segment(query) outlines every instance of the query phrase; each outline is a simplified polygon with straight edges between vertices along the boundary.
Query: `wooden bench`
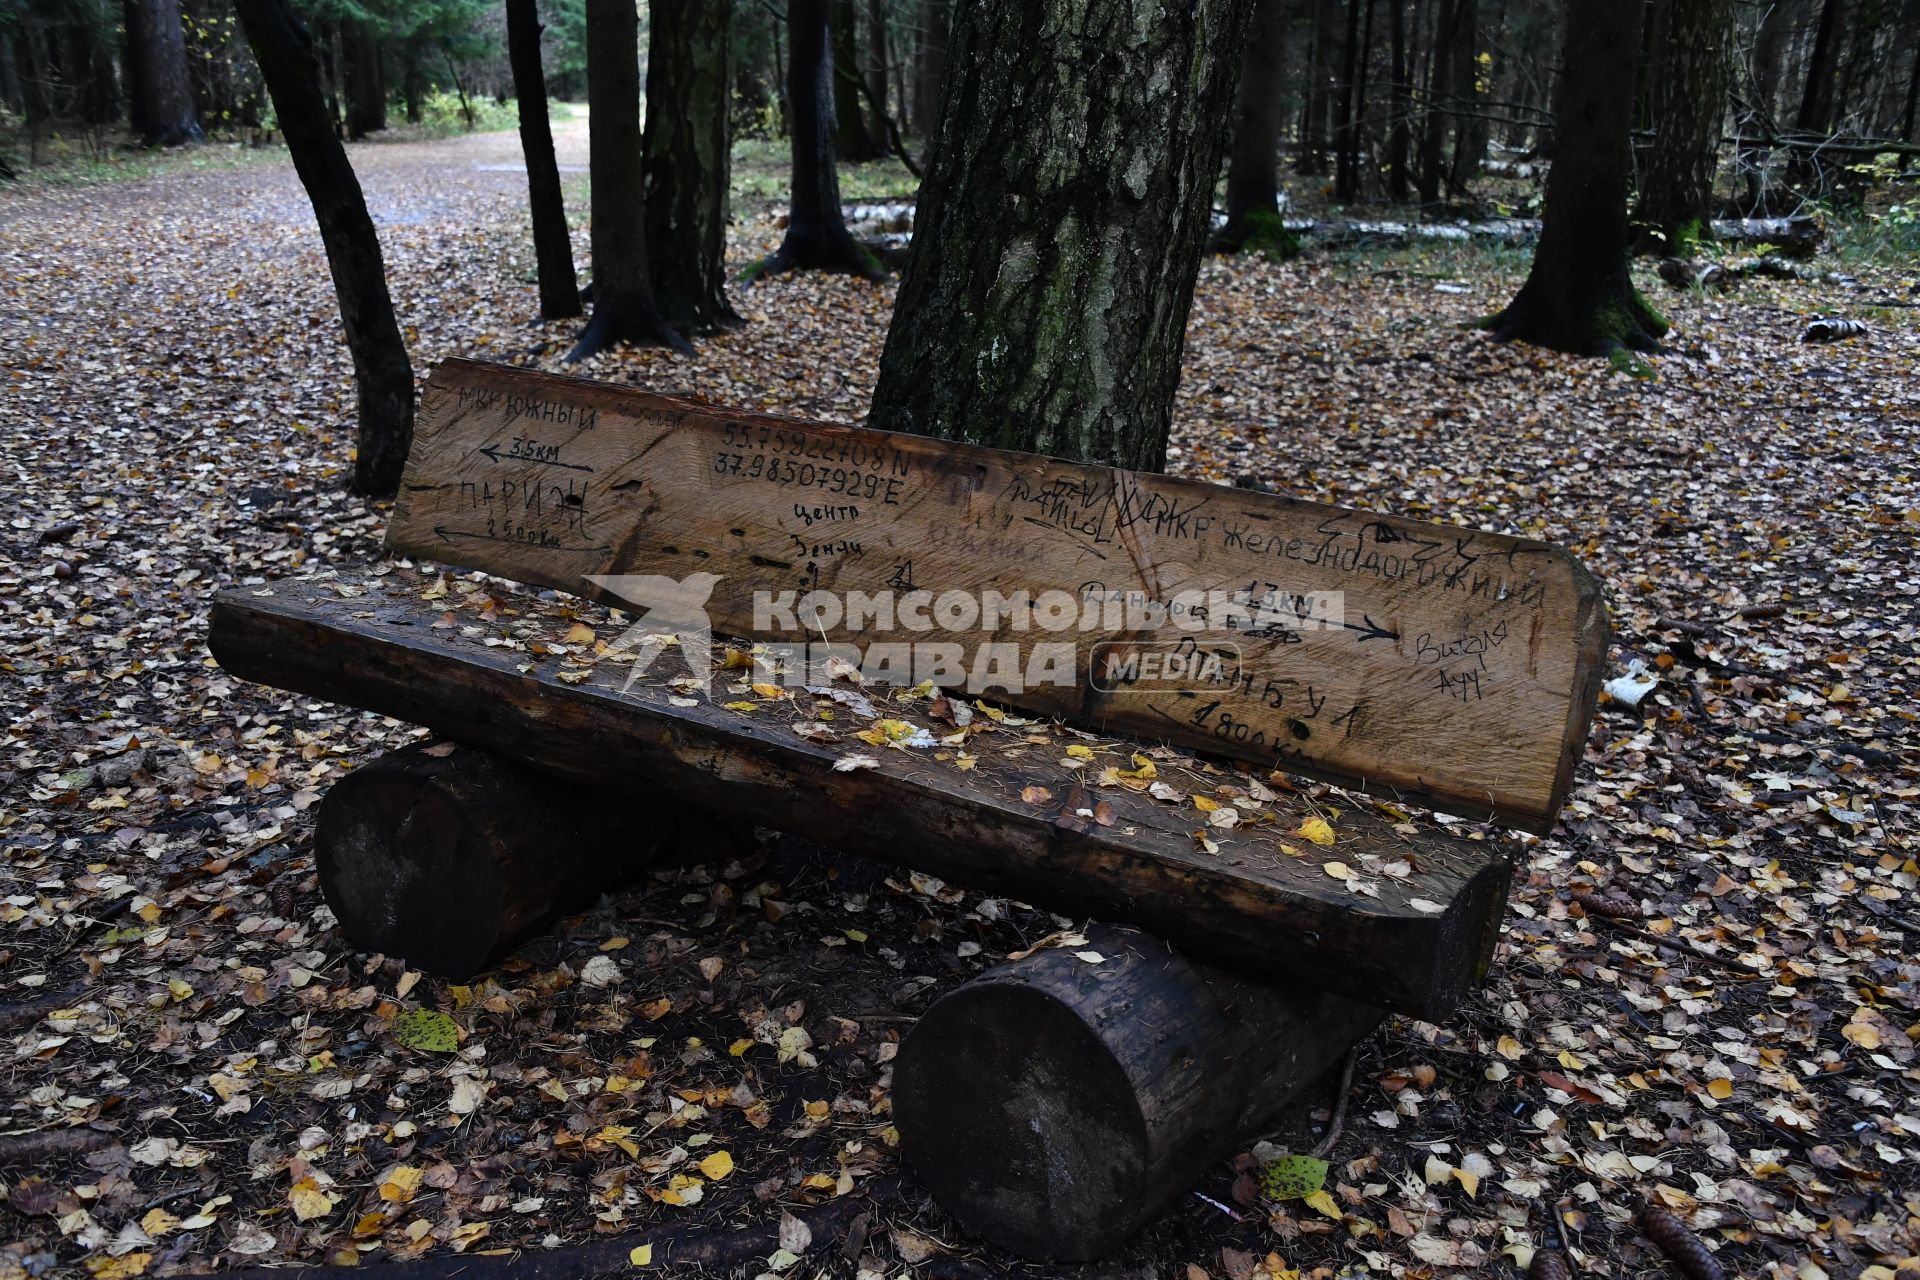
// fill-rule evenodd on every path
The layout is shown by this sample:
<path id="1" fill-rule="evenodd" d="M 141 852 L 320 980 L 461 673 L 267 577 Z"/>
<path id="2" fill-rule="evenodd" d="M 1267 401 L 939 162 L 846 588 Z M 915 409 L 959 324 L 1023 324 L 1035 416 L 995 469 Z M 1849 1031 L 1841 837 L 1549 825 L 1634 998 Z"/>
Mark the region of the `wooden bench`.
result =
<path id="1" fill-rule="evenodd" d="M 1042 949 L 938 1001 L 907 1037 L 895 1062 L 893 1107 L 907 1158 L 938 1200 L 968 1227 L 1033 1256 L 1088 1257 L 1116 1246 L 1390 1010 L 1441 1019 L 1485 974 L 1512 873 L 1504 844 L 1477 838 L 1479 821 L 1545 832 L 1561 807 L 1591 714 L 1608 631 L 1596 584 L 1564 550 L 1536 542 L 1180 480 L 841 426 L 775 418 L 497 366 L 449 360 L 430 379 L 388 540 L 391 552 L 570 593 L 470 593 L 416 566 L 232 588 L 216 600 L 209 643 L 233 674 L 429 726 L 446 744 L 402 752 L 350 774 L 322 802 L 315 842 L 323 888 L 349 940 L 453 977 L 474 972 L 674 839 L 667 805 L 629 801 L 618 825 L 585 796 L 636 777 L 689 811 L 772 828 L 1096 921 L 1085 944 Z M 582 598 L 632 610 L 637 576 L 678 582 L 718 632 L 711 676 L 651 643 L 611 653 L 576 628 Z M 852 675 L 886 644 L 909 646 L 898 686 Z M 1002 645 L 1001 687 L 962 692 L 983 642 Z M 946 663 L 938 697 L 912 668 L 921 660 Z M 1448 827 L 1412 815 L 1415 805 L 1473 820 Z M 874 623 L 881 598 L 895 607 L 891 631 Z"/>

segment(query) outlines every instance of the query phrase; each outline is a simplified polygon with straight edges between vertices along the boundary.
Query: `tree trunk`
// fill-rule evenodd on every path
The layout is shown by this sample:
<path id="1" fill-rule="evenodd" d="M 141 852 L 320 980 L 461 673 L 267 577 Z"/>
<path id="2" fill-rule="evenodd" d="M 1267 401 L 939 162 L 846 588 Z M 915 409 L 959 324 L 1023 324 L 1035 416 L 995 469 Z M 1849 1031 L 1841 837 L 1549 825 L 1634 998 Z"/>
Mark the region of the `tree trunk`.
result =
<path id="1" fill-rule="evenodd" d="M 1207 0 L 1143 11 L 1128 0 L 1050 0 L 1030 5 L 963 4 L 956 15 L 940 135 L 920 196 L 915 233 L 881 364 L 869 421 L 881 427 L 1152 471 L 1162 469 L 1187 320 L 1233 93 L 1237 58 L 1252 0 Z M 1088 47 L 1104 51 L 1098 61 L 1081 56 Z"/>
<path id="2" fill-rule="evenodd" d="M 362 494 L 388 496 L 396 492 L 411 439 L 414 397 L 411 366 L 393 313 L 378 239 L 355 174 L 334 131 L 319 86 L 319 72 L 310 40 L 287 0 L 236 0 L 236 7 L 275 110 L 295 168 L 312 203 L 326 251 L 355 372 L 359 413 L 354 488 Z"/>
<path id="3" fill-rule="evenodd" d="M 130 52 L 139 72 L 135 81 L 143 140 L 146 146 L 171 146 L 205 141 L 195 109 L 186 64 L 185 39 L 177 0 L 128 0 L 124 8 Z"/>
<path id="4" fill-rule="evenodd" d="M 680 330 L 704 333 L 743 322 L 725 298 L 725 251 L 730 163 L 728 125 L 730 0 L 652 0 L 647 89 L 648 104 L 644 149 L 646 232 L 655 302 L 666 321 Z"/>
<path id="5" fill-rule="evenodd" d="M 1641 179 L 1637 220 L 1643 224 L 1642 248 L 1669 255 L 1688 253 L 1687 240 L 1711 239 L 1712 197 L 1718 152 L 1732 70 L 1733 0 L 1690 0 L 1672 7 L 1665 72 L 1655 86 L 1654 136 Z"/>
<path id="6" fill-rule="evenodd" d="M 527 171 L 532 233 L 536 258 L 541 317 L 548 320 L 578 316 L 583 312 L 572 257 L 570 236 L 549 121 L 547 95 L 540 47 L 541 29 L 536 0 L 505 0 L 509 60 L 516 93 L 519 132 Z"/>
<path id="7" fill-rule="evenodd" d="M 828 0 L 790 0 L 787 6 L 792 173 L 789 221 L 781 246 L 757 268 L 769 274 L 798 268 L 844 271 L 877 279 L 886 274 L 876 259 L 854 240 L 845 224 L 840 201 L 834 151 L 835 117 L 833 88 L 834 62 L 829 37 Z"/>
<path id="8" fill-rule="evenodd" d="M 1802 97 L 1796 120 L 1796 130 L 1803 133 L 1825 134 L 1831 126 L 1833 110 L 1833 88 L 1841 38 L 1841 12 L 1844 0 L 1822 0 L 1819 18 Z"/>
<path id="9" fill-rule="evenodd" d="M 114 61 L 110 45 L 90 23 L 76 22 L 68 27 L 71 48 L 71 58 L 76 75 L 82 77 L 81 112 L 86 123 L 97 125 L 112 124 L 120 115 Z"/>
<path id="10" fill-rule="evenodd" d="M 1319 174 L 1325 172 L 1328 146 L 1328 118 L 1331 113 L 1334 73 L 1335 44 L 1338 18 L 1335 3 L 1348 3 L 1352 0 L 1314 0 L 1311 35 L 1306 63 L 1306 86 L 1303 94 L 1299 147 L 1294 168 L 1304 174 Z"/>
<path id="11" fill-rule="evenodd" d="M 1464 193 L 1470 183 L 1479 173 L 1484 160 L 1489 134 L 1485 120 L 1478 116 L 1481 97 L 1479 53 L 1479 0 L 1459 0 L 1454 46 L 1450 61 L 1454 82 L 1451 96 L 1456 114 L 1453 121 L 1453 142 L 1448 181 L 1452 191 Z"/>
<path id="12" fill-rule="evenodd" d="M 1284 0 L 1254 0 L 1252 23 L 1243 49 L 1233 107 L 1226 191 L 1227 222 L 1213 242 L 1216 250 L 1238 252 L 1257 231 L 1262 220 L 1279 218 L 1277 154 L 1283 122 L 1284 67 L 1287 26 Z"/>
<path id="13" fill-rule="evenodd" d="M 1411 193 L 1407 172 L 1410 155 L 1410 124 L 1412 113 L 1411 73 L 1407 54 L 1405 0 L 1388 0 L 1389 9 L 1392 74 L 1391 101 L 1392 118 L 1388 138 L 1388 186 L 1390 200 L 1404 203 Z"/>
<path id="14" fill-rule="evenodd" d="M 1442 154 L 1448 119 L 1447 111 L 1457 109 L 1459 105 L 1451 100 L 1452 56 L 1462 0 L 1438 0 L 1430 47 L 1418 186 L 1420 202 L 1430 205 L 1438 201 L 1442 176 Z"/>
<path id="15" fill-rule="evenodd" d="M 1346 42 L 1340 95 L 1335 200 L 1351 204 L 1358 196 L 1361 140 L 1360 119 L 1365 109 L 1365 80 L 1371 40 L 1373 0 L 1350 0 L 1348 7 Z M 1362 3 L 1366 8 L 1364 31 L 1361 22 Z"/>
<path id="16" fill-rule="evenodd" d="M 661 343 L 690 356 L 693 348 L 660 316 L 652 293 L 645 233 L 645 187 L 642 165 L 637 13 L 632 0 L 585 0 L 591 185 L 590 189 L 593 314 L 585 332 L 566 359 L 574 363 L 620 342 Z"/>
<path id="17" fill-rule="evenodd" d="M 894 1067 L 893 1106 L 905 1156 L 936 1201 L 966 1228 L 1022 1256 L 1079 1261 L 1114 1251 L 1217 1161 L 1239 1149 L 1291 1096 L 1316 1079 L 1383 1018 L 1382 1012 L 1290 983 L 1266 983 L 1189 960 L 1137 929 L 1095 925 L 1085 931 L 1094 964 L 1073 948 L 1047 948 L 991 971 L 938 1001 L 916 1022 L 901 1046 Z"/>
<path id="18" fill-rule="evenodd" d="M 920 8 L 921 20 L 920 40 L 915 68 L 913 118 L 919 133 L 930 142 L 937 134 L 940 121 L 941 95 L 951 19 L 951 0 L 922 0 Z"/>
<path id="19" fill-rule="evenodd" d="M 888 135 L 887 104 L 888 100 L 889 54 L 884 0 L 867 0 L 868 57 L 866 73 L 871 117 L 868 125 L 869 135 L 877 148 Z"/>
<path id="20" fill-rule="evenodd" d="M 679 840 L 680 814 L 659 797 L 636 808 L 629 792 L 554 779 L 486 752 L 449 743 L 418 743 L 364 764 L 329 789 L 319 807 L 314 836 L 315 862 L 322 890 L 346 938 L 359 950 L 394 956 L 429 974 L 458 981 L 485 970 L 558 917 L 633 879 Z"/>
<path id="21" fill-rule="evenodd" d="M 343 65 L 343 90 L 349 139 L 357 139 L 385 129 L 385 100 L 380 39 L 376 31 L 366 21 L 348 21 L 342 27 Z"/>
<path id="22" fill-rule="evenodd" d="M 1909 71 L 1900 137 L 1903 141 L 1915 142 L 1916 105 L 1920 103 L 1920 39 L 1916 39 Z"/>
<path id="23" fill-rule="evenodd" d="M 1547 178 L 1544 225 L 1527 281 L 1507 308 L 1486 323 L 1499 340 L 1516 339 L 1575 354 L 1609 355 L 1623 347 L 1653 351 L 1668 326 L 1635 291 L 1628 269 L 1629 233 L 1627 207 L 1631 176 L 1630 134 L 1634 103 L 1634 66 L 1645 0 L 1568 0 L 1565 48 L 1555 90 L 1556 156 Z"/>
<path id="24" fill-rule="evenodd" d="M 422 100 L 424 93 L 424 77 L 421 64 L 426 40 L 425 32 L 415 31 L 405 42 L 403 53 L 403 91 L 406 119 L 409 124 L 419 124 L 422 119 Z M 509 25 L 509 41 L 511 46 L 511 19 Z M 541 108 L 544 114 L 544 97 Z"/>
<path id="25" fill-rule="evenodd" d="M 858 55 L 857 8 L 854 0 L 831 0 L 830 24 L 832 45 L 831 64 L 831 96 L 836 123 L 835 143 L 838 159 L 850 162 L 866 161 L 880 155 L 880 149 L 867 130 L 859 94 L 859 77 L 863 74 Z"/>

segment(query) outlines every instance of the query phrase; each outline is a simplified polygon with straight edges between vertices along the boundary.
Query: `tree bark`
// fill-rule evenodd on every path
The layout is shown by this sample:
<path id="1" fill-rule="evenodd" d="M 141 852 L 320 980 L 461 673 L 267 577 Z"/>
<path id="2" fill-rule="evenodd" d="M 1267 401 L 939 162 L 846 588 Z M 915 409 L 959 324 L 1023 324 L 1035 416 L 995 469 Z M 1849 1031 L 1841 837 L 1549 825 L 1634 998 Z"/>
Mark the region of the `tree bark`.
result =
<path id="1" fill-rule="evenodd" d="M 840 201 L 835 156 L 834 60 L 829 38 L 828 0 L 790 0 L 787 6 L 789 37 L 789 115 L 791 127 L 791 196 L 788 226 L 780 247 L 757 267 L 766 274 L 801 268 L 842 271 L 880 280 L 886 274 L 876 259 L 854 240 L 845 224 Z"/>
<path id="2" fill-rule="evenodd" d="M 1306 86 L 1303 93 L 1299 143 L 1295 167 L 1302 174 L 1319 174 L 1325 172 L 1328 147 L 1328 121 L 1331 111 L 1335 79 L 1334 48 L 1338 23 L 1335 3 L 1348 3 L 1352 0 L 1313 0 L 1311 36 L 1306 61 Z"/>
<path id="3" fill-rule="evenodd" d="M 518 127 L 527 171 L 532 235 L 535 250 L 541 317 L 548 320 L 578 316 L 582 311 L 561 184 L 552 140 L 540 46 L 541 30 L 536 0 L 504 0 L 510 65 L 518 108 Z"/>
<path id="4" fill-rule="evenodd" d="M 1086 948 L 1048 948 L 984 974 L 934 1004 L 910 1030 L 895 1060 L 893 1106 L 905 1156 L 936 1201 L 966 1228 L 1024 1256 L 1079 1261 L 1110 1253 L 1247 1138 L 1295 1093 L 1318 1077 L 1382 1019 L 1382 1012 L 1290 983 L 1265 983 L 1185 958 L 1137 929 L 1097 925 L 1088 928 Z"/>
<path id="5" fill-rule="evenodd" d="M 1689 0 L 1671 8 L 1665 72 L 1654 86 L 1654 135 L 1641 178 L 1637 219 L 1643 225 L 1642 248 L 1665 254 L 1684 254 L 1687 239 L 1711 239 L 1712 193 L 1732 71 L 1733 0 Z"/>
<path id="6" fill-rule="evenodd" d="M 1126 0 L 1052 0 L 1028 6 L 963 3 L 956 14 L 939 142 L 920 195 L 916 228 L 880 368 L 869 421 L 881 427 L 1154 471 L 1162 469 L 1187 320 L 1233 93 L 1236 59 L 1252 0 L 1210 0 L 1142 12 Z M 1080 55 L 1088 46 L 1104 51 L 1098 61 Z"/>
<path id="7" fill-rule="evenodd" d="M 726 298 L 725 235 L 728 218 L 729 148 L 729 34 L 732 0 L 652 0 L 647 88 L 648 108 L 644 145 L 646 233 L 656 305 L 667 322 L 682 331 L 704 333 L 743 323 Z"/>
<path id="8" fill-rule="evenodd" d="M 1627 207 L 1631 176 L 1630 132 L 1634 103 L 1634 66 L 1645 0 L 1568 0 L 1565 48 L 1555 90 L 1556 158 L 1548 174 L 1543 229 L 1528 279 L 1509 306 L 1486 323 L 1499 340 L 1516 339 L 1575 354 L 1609 355 L 1622 347 L 1653 351 L 1668 326 L 1635 291 L 1628 269 L 1629 235 Z"/>
<path id="9" fill-rule="evenodd" d="M 334 131 L 319 86 L 319 72 L 310 40 L 287 0 L 236 0 L 236 8 L 271 98 L 295 168 L 312 203 L 326 251 L 355 372 L 359 415 L 353 488 L 362 494 L 385 496 L 396 492 L 411 439 L 414 395 L 411 365 L 393 312 L 378 239 L 355 174 Z"/>
<path id="10" fill-rule="evenodd" d="M 1454 46 L 1450 61 L 1454 80 L 1451 98 L 1456 114 L 1452 120 L 1453 141 L 1448 180 L 1452 192 L 1466 192 L 1469 184 L 1480 172 L 1489 138 L 1486 122 L 1477 114 L 1481 97 L 1479 56 L 1479 0 L 1459 0 Z"/>
<path id="11" fill-rule="evenodd" d="M 1287 27 L 1285 0 L 1254 0 L 1253 13 L 1241 60 L 1232 113 L 1226 196 L 1227 221 L 1213 242 L 1216 250 L 1239 252 L 1263 218 L 1280 218 L 1278 202 L 1279 180 L 1277 155 L 1283 123 L 1284 62 Z"/>
<path id="12" fill-rule="evenodd" d="M 204 141 L 204 134 L 196 113 L 187 71 L 185 44 L 178 0 L 128 0 L 124 7 L 131 60 L 139 71 L 134 81 L 143 142 L 148 146 L 173 146 Z"/>
<path id="13" fill-rule="evenodd" d="M 1833 110 L 1833 89 L 1841 39 L 1842 0 L 1822 0 L 1807 76 L 1795 124 L 1796 130 L 1803 133 L 1823 134 L 1830 128 Z"/>
<path id="14" fill-rule="evenodd" d="M 889 126 L 887 107 L 888 100 L 889 54 L 885 8 L 885 0 L 867 0 L 867 28 L 868 34 L 866 80 L 868 87 L 868 105 L 871 112 L 869 135 L 877 147 L 887 137 Z"/>
<path id="15" fill-rule="evenodd" d="M 837 157 L 842 161 L 859 162 L 876 158 L 881 151 L 867 129 L 860 102 L 859 79 L 863 73 L 860 67 L 856 0 L 832 0 L 830 18 L 832 50 L 831 59 L 831 95 L 836 123 L 835 141 Z"/>
<path id="16" fill-rule="evenodd" d="M 386 128 L 385 92 L 380 38 L 369 22 L 348 20 L 342 27 L 343 61 L 342 83 L 349 139 L 357 140 Z"/>
<path id="17" fill-rule="evenodd" d="M 566 361 L 577 362 L 621 342 L 661 343 L 690 356 L 693 348 L 658 313 L 651 287 L 645 231 L 645 187 L 642 164 L 637 12 L 632 0 L 586 0 L 586 19 L 591 187 L 590 191 L 593 312 L 589 324 Z"/>
<path id="18" fill-rule="evenodd" d="M 562 782 L 485 752 L 448 743 L 419 743 L 382 757 L 353 771 L 327 791 L 318 811 L 313 845 L 322 892 L 354 947 L 399 958 L 429 974 L 460 981 L 487 968 L 559 917 L 630 881 L 679 841 L 679 813 L 659 796 L 636 803 L 632 791 Z"/>

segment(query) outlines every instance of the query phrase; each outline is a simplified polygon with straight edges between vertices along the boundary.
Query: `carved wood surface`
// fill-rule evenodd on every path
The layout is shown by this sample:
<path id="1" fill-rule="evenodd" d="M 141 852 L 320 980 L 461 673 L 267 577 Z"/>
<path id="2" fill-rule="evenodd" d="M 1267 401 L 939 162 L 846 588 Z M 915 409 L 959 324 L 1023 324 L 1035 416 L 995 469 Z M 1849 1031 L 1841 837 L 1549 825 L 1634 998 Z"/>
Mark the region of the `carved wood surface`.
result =
<path id="1" fill-rule="evenodd" d="M 1079 723 L 1343 783 L 1537 831 L 1548 829 L 1564 798 L 1594 704 L 1608 628 L 1596 583 L 1569 553 L 1546 543 L 1177 479 L 832 424 L 781 419 L 507 367 L 449 360 L 430 379 L 389 537 L 391 549 L 622 604 L 590 579 L 606 575 L 717 576 L 706 610 L 716 631 L 758 640 L 912 646 L 920 679 L 932 645 L 960 645 L 960 670 L 976 675 L 982 641 L 1017 646 L 1019 676 L 1071 645 L 1074 679 L 987 695 Z M 853 591 L 895 602 L 892 630 L 863 617 L 804 625 L 807 592 L 829 593 L 844 606 Z M 1199 656 L 1199 679 L 1127 682 L 1127 659 L 1166 665 L 1167 655 Z M 925 631 L 901 622 L 917 592 Z M 966 598 L 994 624 L 967 622 Z"/>

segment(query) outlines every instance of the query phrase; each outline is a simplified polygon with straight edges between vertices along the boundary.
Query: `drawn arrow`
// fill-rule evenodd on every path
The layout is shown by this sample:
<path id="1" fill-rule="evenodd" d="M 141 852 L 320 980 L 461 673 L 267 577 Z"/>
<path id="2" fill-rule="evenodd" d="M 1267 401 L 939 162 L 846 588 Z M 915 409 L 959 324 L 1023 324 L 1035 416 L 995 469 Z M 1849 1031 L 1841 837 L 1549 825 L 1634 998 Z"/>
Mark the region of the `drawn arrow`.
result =
<path id="1" fill-rule="evenodd" d="M 455 530 L 436 525 L 433 530 L 443 541 L 451 543 L 455 538 L 461 538 L 501 542 L 543 550 L 557 550 L 565 552 L 582 552 L 607 553 L 611 550 L 610 546 L 589 547 L 585 546 L 567 546 L 557 543 L 550 543 L 469 531 Z"/>
<path id="2" fill-rule="evenodd" d="M 1397 642 L 1401 638 L 1398 632 L 1378 626 L 1369 616 L 1363 614 L 1363 625 L 1357 625 L 1343 620 L 1340 625 L 1347 629 L 1361 633 L 1358 638 L 1358 642 L 1364 642 L 1375 639 L 1385 639 Z"/>
<path id="3" fill-rule="evenodd" d="M 590 473 L 595 470 L 591 466 L 525 456 L 511 456 L 504 460 L 509 463 L 527 463 L 581 471 Z M 484 454 L 497 464 L 503 461 L 495 444 L 479 447 L 478 452 Z"/>

